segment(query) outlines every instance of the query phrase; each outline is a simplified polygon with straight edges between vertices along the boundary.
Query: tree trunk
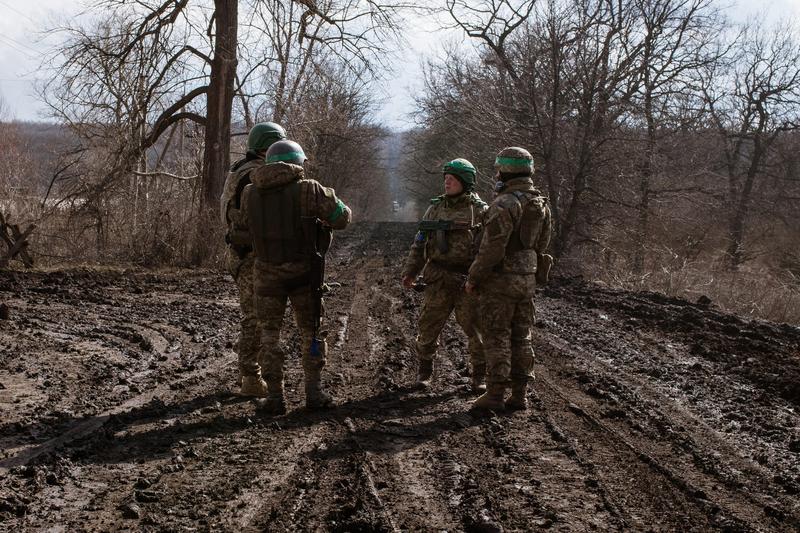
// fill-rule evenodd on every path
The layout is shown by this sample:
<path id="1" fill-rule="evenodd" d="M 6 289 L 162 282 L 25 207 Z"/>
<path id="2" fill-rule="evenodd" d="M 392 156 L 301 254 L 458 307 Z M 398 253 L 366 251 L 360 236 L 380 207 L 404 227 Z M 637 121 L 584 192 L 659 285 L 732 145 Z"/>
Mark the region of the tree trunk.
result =
<path id="1" fill-rule="evenodd" d="M 201 212 L 209 215 L 215 220 L 222 187 L 229 165 L 231 116 L 237 63 L 237 50 L 238 0 L 215 0 L 216 32 L 207 101 L 207 121 L 205 131 L 205 144 L 203 164 L 203 192 L 201 202 Z"/>
<path id="2" fill-rule="evenodd" d="M 731 203 L 734 207 L 729 224 L 729 231 L 728 256 L 730 269 L 736 270 L 745 261 L 744 246 L 744 237 L 753 188 L 763 160 L 766 154 L 766 149 L 759 133 L 755 136 L 753 151 L 742 188 L 737 199 L 732 199 Z"/>
<path id="3" fill-rule="evenodd" d="M 645 270 L 646 246 L 649 239 L 651 189 L 653 172 L 653 160 L 656 148 L 656 133 L 655 120 L 653 116 L 652 89 L 648 86 L 645 97 L 645 115 L 647 123 L 647 143 L 640 176 L 640 195 L 638 209 L 636 240 L 633 262 L 633 269 L 639 275 L 643 274 Z"/>

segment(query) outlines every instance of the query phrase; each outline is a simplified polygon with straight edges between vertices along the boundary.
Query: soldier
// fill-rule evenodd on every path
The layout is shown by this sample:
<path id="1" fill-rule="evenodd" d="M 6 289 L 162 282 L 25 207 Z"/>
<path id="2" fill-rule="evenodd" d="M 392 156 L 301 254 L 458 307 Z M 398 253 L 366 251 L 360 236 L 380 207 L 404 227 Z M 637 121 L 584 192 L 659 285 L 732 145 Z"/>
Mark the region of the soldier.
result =
<path id="1" fill-rule="evenodd" d="M 483 236 L 479 250 L 470 268 L 465 289 L 470 294 L 477 293 L 487 356 L 487 391 L 473 402 L 474 410 L 527 409 L 527 386 L 533 375 L 534 354 L 531 344 L 531 332 L 534 316 L 533 296 L 537 280 L 545 282 L 552 258 L 545 254 L 551 235 L 551 216 L 547 198 L 533 186 L 532 176 L 534 168 L 531 154 L 523 148 L 511 147 L 502 150 L 496 158 L 495 165 L 498 172 L 497 195 L 486 213 Z M 510 385 L 512 395 L 504 402 L 505 392 Z"/>
<path id="2" fill-rule="evenodd" d="M 405 288 L 412 288 L 417 275 L 424 270 L 425 292 L 419 319 L 419 331 L 416 344 L 418 363 L 417 385 L 429 388 L 433 370 L 433 360 L 438 344 L 438 338 L 451 313 L 455 310 L 456 318 L 468 338 L 473 391 L 477 393 L 484 389 L 486 366 L 477 310 L 477 298 L 463 292 L 467 271 L 473 259 L 478 232 L 487 206 L 474 191 L 476 170 L 466 159 L 456 159 L 445 164 L 443 168 L 445 194 L 432 199 L 431 204 L 424 216 L 412 246 L 402 274 L 402 283 Z"/>
<path id="3" fill-rule="evenodd" d="M 282 140 L 273 144 L 266 153 L 266 164 L 251 174 L 252 184 L 245 188 L 242 201 L 245 221 L 252 235 L 255 252 L 254 285 L 257 312 L 261 334 L 261 363 L 267 370 L 268 398 L 258 409 L 268 414 L 282 414 L 286 412 L 283 385 L 285 355 L 278 343 L 287 300 L 291 301 L 293 312 L 302 340 L 302 362 L 305 378 L 306 405 L 310 409 L 332 407 L 333 399 L 321 388 L 321 373 L 326 361 L 327 344 L 315 337 L 315 302 L 311 284 L 312 262 L 318 250 L 324 254 L 330 241 L 330 229 L 344 229 L 351 220 L 351 211 L 335 194 L 334 190 L 304 176 L 303 164 L 307 159 L 300 145 L 290 140 Z"/>
<path id="4" fill-rule="evenodd" d="M 258 360 L 260 339 L 253 292 L 253 273 L 254 257 L 251 238 L 242 219 L 241 198 L 244 188 L 251 183 L 251 174 L 254 169 L 264 165 L 266 151 L 273 143 L 286 137 L 284 129 L 275 122 L 258 123 L 249 131 L 246 156 L 233 164 L 226 180 L 221 198 L 220 214 L 227 231 L 225 238 L 228 245 L 226 263 L 238 287 L 241 312 L 240 333 L 238 348 L 238 362 L 242 395 L 249 396 L 266 397 L 267 389 Z"/>

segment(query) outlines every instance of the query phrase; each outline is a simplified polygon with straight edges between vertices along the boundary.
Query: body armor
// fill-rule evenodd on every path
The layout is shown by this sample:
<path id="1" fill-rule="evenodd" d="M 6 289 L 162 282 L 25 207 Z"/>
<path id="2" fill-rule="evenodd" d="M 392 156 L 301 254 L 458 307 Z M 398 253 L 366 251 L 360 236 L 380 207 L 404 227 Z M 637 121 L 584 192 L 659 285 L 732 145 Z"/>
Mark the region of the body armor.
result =
<path id="1" fill-rule="evenodd" d="M 297 181 L 282 187 L 267 189 L 255 188 L 250 195 L 248 209 L 254 249 L 259 260 L 270 264 L 309 261 L 316 246 L 316 229 L 312 233 L 306 226 L 316 227 L 316 217 L 302 217 L 300 206 L 300 187 Z"/>

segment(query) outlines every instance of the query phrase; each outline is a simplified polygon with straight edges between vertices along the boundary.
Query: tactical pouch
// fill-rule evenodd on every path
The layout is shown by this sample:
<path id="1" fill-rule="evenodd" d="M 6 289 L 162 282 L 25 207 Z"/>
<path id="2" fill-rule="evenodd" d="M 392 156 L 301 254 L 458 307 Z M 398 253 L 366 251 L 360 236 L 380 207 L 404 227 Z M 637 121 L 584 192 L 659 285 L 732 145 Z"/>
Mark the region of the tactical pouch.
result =
<path id="1" fill-rule="evenodd" d="M 537 284 L 542 285 L 546 284 L 549 280 L 549 274 L 554 262 L 554 258 L 548 254 L 537 254 L 537 261 L 536 280 Z"/>

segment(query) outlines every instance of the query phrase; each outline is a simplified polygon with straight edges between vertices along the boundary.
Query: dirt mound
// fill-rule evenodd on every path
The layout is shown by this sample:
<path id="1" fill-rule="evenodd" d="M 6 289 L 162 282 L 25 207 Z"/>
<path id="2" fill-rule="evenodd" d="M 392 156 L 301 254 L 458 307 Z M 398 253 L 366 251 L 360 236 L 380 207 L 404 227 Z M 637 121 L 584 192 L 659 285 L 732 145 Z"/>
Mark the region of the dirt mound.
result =
<path id="1" fill-rule="evenodd" d="M 792 326 L 745 320 L 719 312 L 710 302 L 693 303 L 649 293 L 620 292 L 575 279 L 556 280 L 537 296 L 536 379 L 528 412 L 482 418 L 470 416 L 465 337 L 451 323 L 444 329 L 431 392 L 409 389 L 416 369 L 413 346 L 420 295 L 399 288 L 400 266 L 414 233 L 414 224 L 359 224 L 336 238 L 328 264 L 332 292 L 326 302 L 331 357 L 324 378 L 340 404 L 335 410 L 315 414 L 303 408 L 297 332 L 287 325 L 281 340 L 288 354 L 288 415 L 272 418 L 258 416 L 252 403 L 235 396 L 238 309 L 234 285 L 228 276 L 215 272 L 100 269 L 0 273 L 0 300 L 8 309 L 0 319 L 0 529 L 19 531 L 58 527 L 68 530 L 142 529 L 384 531 L 412 530 L 493 531 L 518 530 L 796 530 L 800 525 L 800 434 L 797 387 L 800 382 L 800 331 Z"/>

